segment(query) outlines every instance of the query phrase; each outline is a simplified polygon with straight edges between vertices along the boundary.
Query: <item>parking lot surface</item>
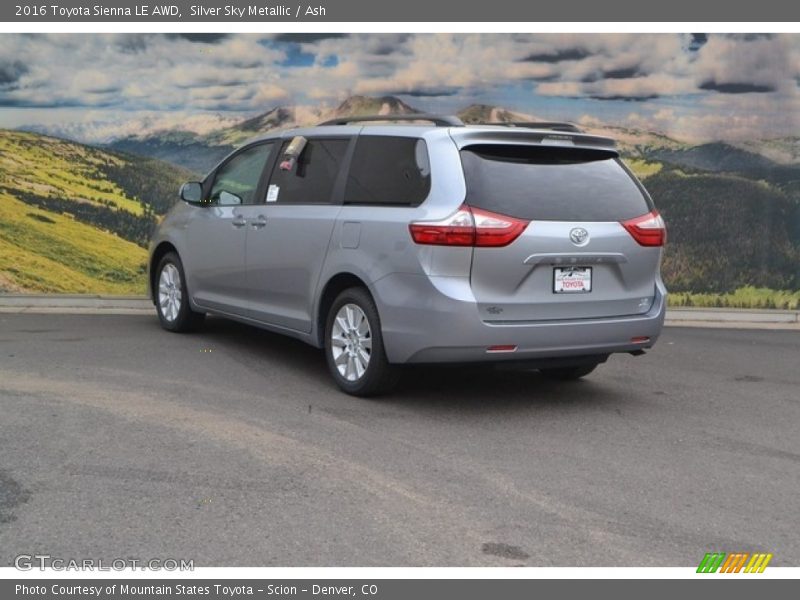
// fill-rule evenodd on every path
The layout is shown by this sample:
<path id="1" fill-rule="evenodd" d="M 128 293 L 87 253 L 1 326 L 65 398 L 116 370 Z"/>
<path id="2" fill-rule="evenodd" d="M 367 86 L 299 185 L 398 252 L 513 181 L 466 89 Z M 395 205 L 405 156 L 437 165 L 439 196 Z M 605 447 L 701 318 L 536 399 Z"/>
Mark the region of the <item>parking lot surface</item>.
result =
<path id="1" fill-rule="evenodd" d="M 471 368 L 417 368 L 409 370 L 396 394 L 371 401 L 340 394 L 328 375 L 322 353 L 299 342 L 220 319 L 209 319 L 199 334 L 177 335 L 161 331 L 154 315 L 0 314 L 0 565 L 12 565 L 16 554 L 45 553 L 66 558 L 185 558 L 203 566 L 696 566 L 707 551 L 761 551 L 774 553 L 773 566 L 800 566 L 800 332 L 668 327 L 655 348 L 644 357 L 615 356 L 582 382 L 556 384 L 531 373 Z"/>

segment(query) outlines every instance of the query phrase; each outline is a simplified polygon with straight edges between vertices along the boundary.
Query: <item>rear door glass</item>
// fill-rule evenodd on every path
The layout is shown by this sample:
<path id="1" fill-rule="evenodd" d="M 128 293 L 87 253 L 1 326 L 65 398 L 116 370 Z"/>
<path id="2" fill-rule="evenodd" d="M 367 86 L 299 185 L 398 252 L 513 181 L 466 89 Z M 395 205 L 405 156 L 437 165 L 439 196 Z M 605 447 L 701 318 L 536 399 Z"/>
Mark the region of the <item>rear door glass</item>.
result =
<path id="1" fill-rule="evenodd" d="M 292 161 L 284 161 L 283 156 L 291 141 L 286 141 L 281 148 L 279 158 L 274 167 L 267 194 L 266 202 L 275 202 L 283 204 L 327 204 L 332 202 L 333 191 L 349 143 L 349 139 L 310 139 L 306 144 L 298 158 Z"/>
<path id="2" fill-rule="evenodd" d="M 614 153 L 600 150 L 516 145 L 485 144 L 465 147 L 460 153 L 467 186 L 466 203 L 472 206 L 527 220 L 574 221 L 616 221 L 628 219 L 645 214 L 652 209 L 651 203 L 634 180 L 625 170 Z"/>

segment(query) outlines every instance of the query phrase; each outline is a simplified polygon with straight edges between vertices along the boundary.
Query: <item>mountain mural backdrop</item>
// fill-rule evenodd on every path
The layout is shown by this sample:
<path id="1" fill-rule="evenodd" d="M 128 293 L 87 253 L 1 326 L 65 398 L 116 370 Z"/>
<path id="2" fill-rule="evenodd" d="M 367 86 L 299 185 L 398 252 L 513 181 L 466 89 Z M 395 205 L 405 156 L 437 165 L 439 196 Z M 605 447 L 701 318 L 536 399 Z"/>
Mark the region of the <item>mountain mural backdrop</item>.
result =
<path id="1" fill-rule="evenodd" d="M 202 134 L 174 127 L 140 135 L 128 135 L 95 147 L 38 133 L 0 130 L 0 290 L 7 292 L 76 292 L 142 294 L 148 238 L 158 219 L 177 201 L 178 184 L 207 172 L 219 159 L 255 135 L 339 116 L 417 113 L 417 108 L 393 96 L 351 96 L 332 109 L 299 112 L 285 105 Z M 649 190 L 668 225 L 669 239 L 662 272 L 671 291 L 721 295 L 745 288 L 800 290 L 800 141 L 794 138 L 689 144 L 652 131 L 608 126 L 595 122 L 584 129 L 617 139 L 624 157 Z M 466 123 L 532 121 L 543 118 L 493 105 L 471 104 L 456 112 Z"/>

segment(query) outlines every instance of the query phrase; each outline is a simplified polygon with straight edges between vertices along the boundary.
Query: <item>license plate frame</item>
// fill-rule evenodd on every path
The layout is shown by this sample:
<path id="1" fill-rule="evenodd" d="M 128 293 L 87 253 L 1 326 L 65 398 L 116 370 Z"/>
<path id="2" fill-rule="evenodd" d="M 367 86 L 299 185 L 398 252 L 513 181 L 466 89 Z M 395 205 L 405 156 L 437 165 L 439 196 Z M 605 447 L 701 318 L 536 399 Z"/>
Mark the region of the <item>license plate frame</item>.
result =
<path id="1" fill-rule="evenodd" d="M 593 284 L 593 278 L 592 267 L 576 266 L 571 266 L 567 267 L 553 267 L 553 279 L 552 290 L 554 294 L 586 294 L 591 293 Z M 574 276 L 580 274 L 579 278 Z M 565 288 L 565 282 L 568 282 Z"/>

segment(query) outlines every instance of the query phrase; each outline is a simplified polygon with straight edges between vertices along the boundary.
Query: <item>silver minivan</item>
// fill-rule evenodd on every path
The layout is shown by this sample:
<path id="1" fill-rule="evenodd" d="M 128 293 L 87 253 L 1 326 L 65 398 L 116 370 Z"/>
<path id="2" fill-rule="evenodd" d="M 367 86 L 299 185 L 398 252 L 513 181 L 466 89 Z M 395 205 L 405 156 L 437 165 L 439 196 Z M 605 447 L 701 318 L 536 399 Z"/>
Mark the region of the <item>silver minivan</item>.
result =
<path id="1" fill-rule="evenodd" d="M 642 354 L 656 342 L 664 322 L 666 292 L 659 270 L 666 229 L 647 192 L 620 159 L 612 139 L 585 134 L 568 123 L 536 123 L 465 126 L 458 118 L 430 115 L 400 115 L 334 119 L 315 127 L 270 134 L 245 144 L 221 162 L 203 181 L 183 184 L 179 201 L 156 230 L 150 248 L 149 285 L 162 326 L 178 333 L 196 328 L 208 312 L 292 336 L 324 349 L 332 377 L 345 392 L 366 396 L 388 391 L 403 364 L 504 362 L 540 371 L 545 376 L 566 380 L 584 377 L 613 353 Z"/>

